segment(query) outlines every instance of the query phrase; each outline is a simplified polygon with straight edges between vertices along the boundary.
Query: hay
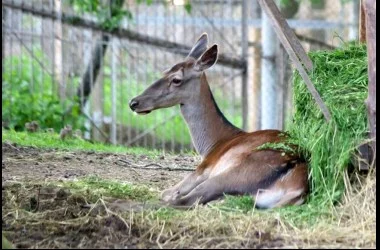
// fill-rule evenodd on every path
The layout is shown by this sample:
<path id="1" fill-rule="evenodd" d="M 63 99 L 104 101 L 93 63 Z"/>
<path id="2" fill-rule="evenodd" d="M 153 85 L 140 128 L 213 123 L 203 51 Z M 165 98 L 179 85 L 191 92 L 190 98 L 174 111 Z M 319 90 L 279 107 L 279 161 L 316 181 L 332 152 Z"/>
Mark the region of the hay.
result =
<path id="1" fill-rule="evenodd" d="M 336 212 L 331 211 L 322 215 L 312 206 L 305 205 L 297 217 L 295 210 L 284 209 L 264 210 L 249 209 L 251 204 L 249 200 L 237 200 L 237 197 L 229 197 L 235 200 L 227 200 L 221 204 L 214 204 L 207 206 L 199 206 L 192 210 L 185 211 L 169 208 L 151 209 L 139 211 L 127 209 L 123 211 L 116 210 L 113 202 L 100 199 L 95 203 L 100 205 L 89 210 L 82 208 L 69 200 L 72 195 L 86 197 L 86 191 L 78 189 L 71 189 L 72 194 L 64 200 L 58 200 L 54 198 L 60 189 L 59 185 L 41 199 L 40 211 L 32 212 L 27 209 L 30 197 L 36 194 L 37 185 L 30 183 L 19 185 L 8 185 L 4 191 L 3 222 L 3 232 L 19 248 L 180 248 L 316 248 L 320 247 L 329 248 L 375 247 L 375 217 L 376 204 L 372 202 L 366 202 L 374 199 L 375 173 L 371 173 L 367 178 L 358 177 L 363 185 L 352 186 L 348 183 L 351 191 L 344 196 L 345 204 L 340 206 Z M 51 184 L 41 183 L 40 188 L 46 191 L 52 188 Z M 312 226 L 304 219 L 307 213 L 314 222 Z M 230 207 L 229 211 L 220 208 L 223 207 Z M 238 202 L 241 209 L 235 209 Z M 295 223 L 299 218 L 304 221 Z"/>
<path id="2" fill-rule="evenodd" d="M 344 47 L 333 51 L 320 51 L 310 53 L 310 57 L 314 64 L 314 70 L 311 75 L 311 79 L 322 98 L 332 114 L 332 120 L 329 124 L 324 120 L 323 115 L 297 71 L 294 75 L 294 114 L 293 121 L 289 126 L 288 130 L 295 143 L 299 145 L 302 153 L 310 162 L 311 185 L 312 191 L 309 203 L 319 206 L 331 206 L 340 200 L 345 189 L 344 180 L 344 175 L 351 161 L 355 148 L 365 141 L 368 132 L 366 107 L 365 102 L 368 92 L 367 54 L 365 45 L 348 44 Z"/>

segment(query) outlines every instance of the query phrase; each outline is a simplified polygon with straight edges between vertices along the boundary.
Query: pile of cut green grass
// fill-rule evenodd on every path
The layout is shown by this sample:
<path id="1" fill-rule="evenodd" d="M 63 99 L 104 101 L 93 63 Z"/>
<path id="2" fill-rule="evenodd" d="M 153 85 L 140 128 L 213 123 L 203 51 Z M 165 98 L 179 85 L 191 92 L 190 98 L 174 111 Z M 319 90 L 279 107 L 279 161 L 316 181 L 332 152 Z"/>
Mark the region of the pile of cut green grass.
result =
<path id="1" fill-rule="evenodd" d="M 366 140 L 368 131 L 367 120 L 367 115 L 365 103 L 368 93 L 367 54 L 365 45 L 349 44 L 344 47 L 333 51 L 319 51 L 309 53 L 310 57 L 314 64 L 314 69 L 310 76 L 312 81 L 332 115 L 332 121 L 327 123 L 321 111 L 297 71 L 294 74 L 294 89 L 293 93 L 294 109 L 293 122 L 289 125 L 288 130 L 294 142 L 299 145 L 302 153 L 309 162 L 311 190 L 309 203 L 320 206 L 333 205 L 339 202 L 345 189 L 344 175 L 353 157 L 355 148 Z"/>

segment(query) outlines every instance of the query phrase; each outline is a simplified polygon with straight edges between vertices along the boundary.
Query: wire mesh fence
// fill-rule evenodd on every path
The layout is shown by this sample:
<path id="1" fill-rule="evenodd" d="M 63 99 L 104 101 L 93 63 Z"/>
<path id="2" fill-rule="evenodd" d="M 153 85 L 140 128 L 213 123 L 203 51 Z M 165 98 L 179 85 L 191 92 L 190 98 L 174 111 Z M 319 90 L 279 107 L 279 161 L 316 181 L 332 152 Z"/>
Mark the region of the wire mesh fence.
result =
<path id="1" fill-rule="evenodd" d="M 58 131 L 67 124 L 83 130 L 86 138 L 130 146 L 139 146 L 179 152 L 193 150 L 190 135 L 177 107 L 155 111 L 145 116 L 135 116 L 128 106 L 128 102 L 161 76 L 161 72 L 183 59 L 191 46 L 204 31 L 208 33 L 210 43 L 218 43 L 222 55 L 217 65 L 207 72 L 208 79 L 218 105 L 227 118 L 237 126 L 250 130 L 260 129 L 260 113 L 265 112 L 265 107 L 261 107 L 259 97 L 262 93 L 260 81 L 261 38 L 258 34 L 261 26 L 261 15 L 256 1 L 230 0 L 217 0 L 191 1 L 191 13 L 187 12 L 183 5 L 186 1 L 154 1 L 150 4 L 125 1 L 123 8 L 129 9 L 132 19 L 124 18 L 117 32 L 109 32 L 93 24 L 97 22 L 96 16 L 74 9 L 70 0 L 35 0 L 31 1 L 15 0 L 4 0 L 2 26 L 3 66 L 2 97 L 3 111 L 2 120 L 15 129 L 22 130 L 25 122 L 36 119 L 45 128 L 51 127 Z M 342 3 L 338 0 L 315 6 L 303 0 L 292 17 L 288 18 L 290 26 L 294 28 L 306 50 L 321 49 L 330 49 L 355 36 L 355 2 Z M 278 81 L 276 98 L 279 108 L 278 128 L 282 128 L 291 107 L 289 60 L 278 42 L 276 59 Z M 90 88 L 83 87 L 87 76 Z"/>

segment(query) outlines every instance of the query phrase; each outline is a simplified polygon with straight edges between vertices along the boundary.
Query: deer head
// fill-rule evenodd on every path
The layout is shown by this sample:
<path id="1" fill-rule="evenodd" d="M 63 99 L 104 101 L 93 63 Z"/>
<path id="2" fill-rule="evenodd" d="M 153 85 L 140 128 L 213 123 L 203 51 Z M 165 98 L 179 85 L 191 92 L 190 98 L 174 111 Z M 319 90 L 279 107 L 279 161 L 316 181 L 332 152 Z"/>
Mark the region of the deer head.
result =
<path id="1" fill-rule="evenodd" d="M 163 73 L 163 77 L 155 82 L 150 86 L 140 95 L 132 99 L 129 104 L 130 108 L 135 112 L 139 114 L 147 114 L 156 109 L 165 108 L 177 105 L 182 105 L 194 101 L 193 97 L 199 95 L 201 90 L 200 85 L 200 79 L 202 72 L 214 65 L 217 60 L 218 54 L 218 46 L 215 44 L 207 50 L 208 37 L 205 32 L 197 41 L 184 61 L 177 63 Z"/>

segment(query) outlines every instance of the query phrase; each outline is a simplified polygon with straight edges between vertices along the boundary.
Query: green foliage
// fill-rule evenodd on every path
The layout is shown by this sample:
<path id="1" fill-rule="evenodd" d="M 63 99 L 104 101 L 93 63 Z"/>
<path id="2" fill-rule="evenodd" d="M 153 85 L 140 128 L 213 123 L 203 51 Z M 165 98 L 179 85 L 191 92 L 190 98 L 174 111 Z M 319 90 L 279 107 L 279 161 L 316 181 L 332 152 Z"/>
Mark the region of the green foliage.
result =
<path id="1" fill-rule="evenodd" d="M 132 19 L 132 13 L 128 10 L 122 8 L 123 0 L 113 0 L 105 2 L 98 0 L 70 0 L 70 3 L 73 7 L 76 12 L 83 13 L 81 12 L 92 14 L 96 16 L 98 20 L 102 27 L 108 30 L 112 30 L 118 27 L 123 18 L 126 17 L 129 19 Z"/>
<path id="2" fill-rule="evenodd" d="M 149 5 L 153 3 L 153 0 L 137 0 L 137 3 L 140 4 L 145 2 L 148 6 Z"/>
<path id="3" fill-rule="evenodd" d="M 95 0 L 70 0 L 70 4 L 76 12 L 81 13 L 88 13 L 96 16 L 98 21 L 102 27 L 110 31 L 119 27 L 122 20 L 126 18 L 130 20 L 133 19 L 133 14 L 127 9 L 123 7 L 123 0 L 111 0 L 107 1 Z M 186 0 L 184 7 L 187 13 L 191 13 L 192 6 L 189 0 Z M 153 0 L 136 0 L 136 3 L 141 4 L 146 3 L 144 4 L 151 5 L 153 2 Z M 75 23 L 76 19 L 72 19 L 73 23 Z"/>
<path id="4" fill-rule="evenodd" d="M 192 6 L 189 0 L 187 0 L 184 6 L 184 7 L 188 14 L 189 13 L 190 14 L 192 10 Z"/>
<path id="5" fill-rule="evenodd" d="M 352 158 L 355 148 L 366 139 L 368 130 L 365 100 L 368 94 L 367 55 L 366 47 L 362 45 L 348 44 L 343 48 L 332 51 L 321 51 L 309 53 L 314 65 L 314 70 L 311 75 L 311 79 L 331 113 L 332 121 L 328 124 L 323 117 L 322 113 L 304 83 L 298 72 L 294 72 L 294 102 L 295 108 L 293 122 L 289 127 L 289 132 L 293 143 L 298 144 L 309 162 L 311 177 L 311 186 L 312 192 L 310 198 L 311 203 L 319 206 L 332 205 L 339 201 L 344 191 L 344 174 Z"/>
<path id="6" fill-rule="evenodd" d="M 37 60 L 25 55 L 24 53 L 20 56 L 13 56 L 7 57 L 4 61 L 4 69 L 2 87 L 2 121 L 8 121 L 9 127 L 18 131 L 23 130 L 25 123 L 34 120 L 38 121 L 42 128 L 52 128 L 58 131 L 66 124 L 70 124 L 75 128 L 82 128 L 83 118 L 80 113 L 79 106 L 74 102 L 69 100 L 61 101 L 53 89 L 54 83 L 51 75 L 46 72 L 36 60 L 45 62 L 45 68 L 50 68 L 49 63 L 40 50 L 35 50 L 34 56 Z M 70 105 L 74 105 L 72 111 L 63 119 L 64 108 Z"/>

